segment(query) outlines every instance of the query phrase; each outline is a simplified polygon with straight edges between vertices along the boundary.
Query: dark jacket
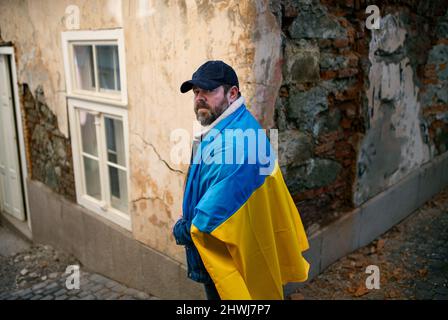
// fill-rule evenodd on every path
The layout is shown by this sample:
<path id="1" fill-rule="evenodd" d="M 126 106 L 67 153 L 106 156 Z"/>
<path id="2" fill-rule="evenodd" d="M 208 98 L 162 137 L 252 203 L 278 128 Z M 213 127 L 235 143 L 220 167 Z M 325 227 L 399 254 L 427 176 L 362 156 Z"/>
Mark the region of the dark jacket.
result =
<path id="1" fill-rule="evenodd" d="M 178 245 L 184 245 L 186 250 L 187 265 L 188 273 L 188 277 L 195 281 L 203 283 L 211 283 L 212 281 L 200 257 L 199 253 L 193 243 L 191 237 L 190 232 L 191 220 L 189 221 L 185 219 L 178 220 L 173 229 L 173 234 L 175 238 Z"/>

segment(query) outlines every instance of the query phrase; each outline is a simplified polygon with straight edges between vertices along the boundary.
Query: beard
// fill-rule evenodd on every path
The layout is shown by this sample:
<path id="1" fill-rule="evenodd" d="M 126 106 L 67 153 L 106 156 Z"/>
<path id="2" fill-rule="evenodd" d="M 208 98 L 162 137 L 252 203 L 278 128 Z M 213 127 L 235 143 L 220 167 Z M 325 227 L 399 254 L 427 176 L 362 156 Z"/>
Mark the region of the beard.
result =
<path id="1" fill-rule="evenodd" d="M 214 121 L 229 107 L 229 101 L 225 95 L 220 104 L 213 108 L 202 100 L 199 100 L 195 105 L 194 109 L 196 116 L 197 120 L 204 126 L 210 125 Z"/>

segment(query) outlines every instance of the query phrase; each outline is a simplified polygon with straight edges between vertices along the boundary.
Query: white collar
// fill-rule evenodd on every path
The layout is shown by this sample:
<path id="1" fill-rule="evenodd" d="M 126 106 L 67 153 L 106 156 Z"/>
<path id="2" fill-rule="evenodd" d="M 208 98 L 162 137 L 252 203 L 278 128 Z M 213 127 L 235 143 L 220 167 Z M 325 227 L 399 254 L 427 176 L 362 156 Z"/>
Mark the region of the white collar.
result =
<path id="1" fill-rule="evenodd" d="M 230 105 L 222 114 L 209 125 L 207 126 L 201 126 L 200 130 L 199 131 L 194 133 L 194 140 L 200 140 L 201 136 L 203 136 L 207 133 L 220 122 L 235 111 L 245 103 L 245 99 L 241 96 Z"/>

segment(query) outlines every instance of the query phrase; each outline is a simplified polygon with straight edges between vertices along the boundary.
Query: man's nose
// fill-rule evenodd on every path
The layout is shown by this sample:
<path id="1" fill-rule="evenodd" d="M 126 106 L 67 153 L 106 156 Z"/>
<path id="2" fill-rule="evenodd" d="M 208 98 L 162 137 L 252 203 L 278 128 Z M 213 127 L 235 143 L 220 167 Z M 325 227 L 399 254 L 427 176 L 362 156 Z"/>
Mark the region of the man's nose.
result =
<path id="1" fill-rule="evenodd" d="M 206 101 L 206 97 L 203 91 L 201 90 L 199 90 L 195 98 L 196 102 L 197 101 L 200 99 L 205 102 Z"/>

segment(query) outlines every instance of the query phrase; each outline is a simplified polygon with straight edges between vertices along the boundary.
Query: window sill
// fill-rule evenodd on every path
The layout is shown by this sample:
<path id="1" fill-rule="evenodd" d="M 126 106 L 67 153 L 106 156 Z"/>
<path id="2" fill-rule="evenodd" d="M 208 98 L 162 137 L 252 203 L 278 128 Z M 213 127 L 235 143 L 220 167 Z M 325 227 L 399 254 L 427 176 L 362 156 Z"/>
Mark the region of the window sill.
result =
<path id="1" fill-rule="evenodd" d="M 124 108 L 128 105 L 127 101 L 125 101 L 117 99 L 111 99 L 100 97 L 90 96 L 77 94 L 75 93 L 69 93 L 71 94 L 66 94 L 66 97 L 70 99 L 74 99 L 99 103 L 107 105 L 111 105 L 120 107 Z"/>
<path id="2" fill-rule="evenodd" d="M 109 208 L 105 210 L 101 208 L 101 204 L 89 196 L 85 195 L 78 198 L 78 204 L 100 216 L 105 219 L 110 221 L 127 230 L 132 232 L 132 225 L 130 216 L 112 208 Z"/>

